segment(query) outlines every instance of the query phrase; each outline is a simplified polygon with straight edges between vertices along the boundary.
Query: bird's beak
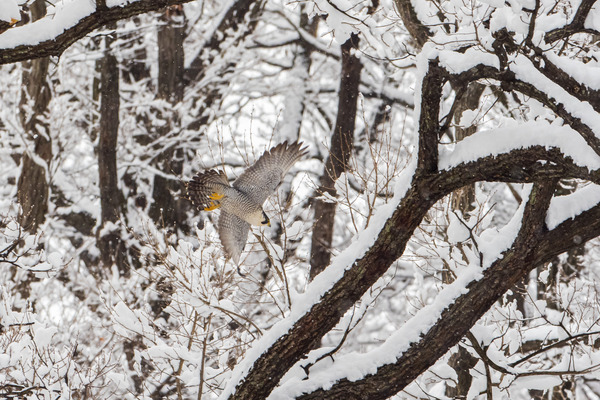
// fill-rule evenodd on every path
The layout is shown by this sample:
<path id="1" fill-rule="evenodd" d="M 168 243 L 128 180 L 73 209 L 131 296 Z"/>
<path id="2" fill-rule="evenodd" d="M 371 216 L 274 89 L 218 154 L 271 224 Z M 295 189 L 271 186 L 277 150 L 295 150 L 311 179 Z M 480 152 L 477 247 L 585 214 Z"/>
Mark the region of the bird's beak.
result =
<path id="1" fill-rule="evenodd" d="M 269 221 L 267 225 L 269 226 L 267 227 L 271 227 L 271 222 Z"/>

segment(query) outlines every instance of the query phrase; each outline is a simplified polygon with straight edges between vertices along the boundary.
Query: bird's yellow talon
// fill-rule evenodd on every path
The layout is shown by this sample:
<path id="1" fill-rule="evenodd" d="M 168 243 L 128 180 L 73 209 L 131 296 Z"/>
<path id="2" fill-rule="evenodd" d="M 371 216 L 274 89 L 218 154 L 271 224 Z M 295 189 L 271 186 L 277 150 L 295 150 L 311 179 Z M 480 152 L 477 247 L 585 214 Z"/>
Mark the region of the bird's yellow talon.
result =
<path id="1" fill-rule="evenodd" d="M 213 202 L 212 200 L 209 204 L 209 206 L 204 208 L 205 211 L 211 211 L 217 209 L 221 206 L 218 202 Z"/>
<path id="2" fill-rule="evenodd" d="M 219 200 L 223 198 L 224 196 L 224 194 L 212 193 L 214 194 L 209 195 L 209 198 L 212 200 Z"/>

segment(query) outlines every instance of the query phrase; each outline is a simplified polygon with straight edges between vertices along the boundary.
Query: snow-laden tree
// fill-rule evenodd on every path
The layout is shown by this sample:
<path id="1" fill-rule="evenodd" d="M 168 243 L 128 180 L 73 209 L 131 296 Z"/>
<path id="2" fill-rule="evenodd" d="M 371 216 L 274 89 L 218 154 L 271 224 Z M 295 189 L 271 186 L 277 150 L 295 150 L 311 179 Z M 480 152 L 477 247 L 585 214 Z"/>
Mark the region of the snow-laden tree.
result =
<path id="1" fill-rule="evenodd" d="M 598 48 L 600 6 L 594 1 L 519 0 L 505 1 L 318 0 L 310 1 L 63 0 L 55 2 L 11 0 L 0 6 L 0 167 L 0 277 L 0 398 L 122 398 L 323 399 L 438 398 L 599 399 L 600 338 L 596 238 L 600 233 L 600 87 Z M 272 144 L 302 139 L 309 147 L 309 157 L 297 163 L 265 208 L 274 223 L 271 229 L 252 230 L 240 267 L 225 259 L 215 229 L 218 214 L 193 211 L 185 199 L 184 182 L 201 168 L 220 168 L 233 180 Z"/>

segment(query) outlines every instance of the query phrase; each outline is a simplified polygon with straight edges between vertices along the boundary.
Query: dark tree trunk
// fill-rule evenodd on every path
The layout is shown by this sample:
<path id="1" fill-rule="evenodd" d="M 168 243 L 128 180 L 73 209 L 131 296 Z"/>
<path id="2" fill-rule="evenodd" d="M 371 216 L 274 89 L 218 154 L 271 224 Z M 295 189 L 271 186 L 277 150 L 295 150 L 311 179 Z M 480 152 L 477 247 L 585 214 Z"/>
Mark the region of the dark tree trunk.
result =
<path id="1" fill-rule="evenodd" d="M 116 163 L 120 100 L 119 95 L 119 70 L 117 61 L 110 48 L 115 39 L 109 35 L 105 37 L 105 54 L 101 64 L 100 95 L 100 121 L 98 155 L 99 183 L 101 207 L 101 221 L 98 240 L 98 245 L 103 265 L 108 268 L 115 263 L 122 274 L 127 274 L 125 251 L 118 226 L 121 214 L 120 209 L 123 203 L 123 196 L 118 185 L 117 163 Z"/>
<path id="2" fill-rule="evenodd" d="M 457 376 L 457 381 L 455 386 L 446 386 L 446 396 L 457 399 L 466 399 L 472 382 L 472 377 L 469 370 L 477 364 L 478 359 L 472 355 L 463 346 L 458 346 L 458 351 L 451 356 L 448 363 L 456 372 Z M 455 140 L 458 142 L 476 132 L 476 125 L 468 127 L 459 127 L 460 119 L 464 111 L 477 109 L 485 86 L 478 83 L 472 83 L 466 90 L 462 97 L 458 99 L 455 114 L 455 122 L 457 126 L 455 130 Z M 467 218 L 474 209 L 475 193 L 475 183 L 464 187 L 459 190 L 452 193 L 451 200 L 451 204 L 452 210 L 460 213 L 463 218 Z M 446 283 L 451 282 L 450 274 L 444 274 Z M 457 242 L 457 246 L 464 246 L 465 244 Z"/>
<path id="3" fill-rule="evenodd" d="M 125 82 L 129 83 L 138 82 L 150 78 L 150 68 L 147 62 L 147 52 L 146 47 L 144 44 L 144 34 L 138 31 L 134 31 L 123 36 L 123 42 L 122 46 L 123 52 L 128 51 L 130 56 L 126 63 L 121 64 L 122 77 Z M 141 25 L 141 21 L 139 17 L 134 17 L 132 19 L 136 27 Z"/>
<path id="4" fill-rule="evenodd" d="M 330 153 L 325 163 L 325 169 L 320 181 L 320 186 L 317 194 L 326 194 L 334 198 L 336 197 L 335 183 L 342 173 L 348 170 L 354 144 L 354 132 L 357 107 L 357 102 L 362 65 L 358 58 L 352 54 L 352 50 L 358 47 L 358 36 L 353 34 L 342 46 L 342 66 L 337 117 L 330 144 Z M 330 262 L 336 203 L 316 199 L 314 203 L 315 221 L 312 234 L 311 255 L 310 262 L 311 266 L 310 275 L 311 280 L 328 266 Z"/>
<path id="5" fill-rule="evenodd" d="M 162 18 L 163 23 L 158 32 L 158 64 L 159 68 L 158 81 L 158 97 L 165 100 L 174 105 L 183 100 L 183 90 L 184 58 L 183 41 L 185 37 L 185 17 L 182 6 L 174 6 L 167 9 Z M 153 200 L 149 212 L 150 217 L 158 224 L 170 228 L 187 230 L 186 213 L 190 203 L 182 199 L 183 194 L 180 182 L 155 174 L 153 189 Z M 167 149 L 156 149 L 163 153 L 157 158 L 158 168 L 166 174 L 177 176 L 181 175 L 183 166 L 183 150 L 171 148 Z M 168 121 L 157 133 L 161 136 L 169 135 L 179 123 L 177 116 L 175 112 L 160 116 Z"/>
<path id="6" fill-rule="evenodd" d="M 446 387 L 446 396 L 455 399 L 466 399 L 467 395 L 472 383 L 473 377 L 469 371 L 474 368 L 478 361 L 478 359 L 469 353 L 467 349 L 460 345 L 459 345 L 456 353 L 451 354 L 448 365 L 455 370 L 457 377 L 457 381 L 455 387 L 449 386 Z"/>
<path id="7" fill-rule="evenodd" d="M 159 98 L 167 100 L 172 104 L 180 102 L 183 98 L 183 93 L 184 85 L 183 81 L 184 67 L 184 54 L 183 43 L 185 36 L 186 21 L 183 6 L 179 5 L 167 8 L 161 18 L 161 24 L 158 30 L 158 95 Z"/>
<path id="8" fill-rule="evenodd" d="M 40 224 L 44 223 L 48 207 L 49 186 L 47 172 L 48 167 L 52 157 L 52 144 L 50 134 L 50 128 L 46 120 L 51 94 L 47 79 L 49 61 L 47 57 L 23 63 L 23 82 L 20 103 L 20 117 L 21 123 L 28 137 L 29 152 L 24 153 L 21 162 L 22 167 L 18 182 L 17 200 L 21 207 L 19 222 L 24 229 L 30 232 L 35 232 Z M 30 6 L 32 19 L 37 20 L 45 16 L 46 12 L 46 6 L 44 0 L 37 0 Z"/>

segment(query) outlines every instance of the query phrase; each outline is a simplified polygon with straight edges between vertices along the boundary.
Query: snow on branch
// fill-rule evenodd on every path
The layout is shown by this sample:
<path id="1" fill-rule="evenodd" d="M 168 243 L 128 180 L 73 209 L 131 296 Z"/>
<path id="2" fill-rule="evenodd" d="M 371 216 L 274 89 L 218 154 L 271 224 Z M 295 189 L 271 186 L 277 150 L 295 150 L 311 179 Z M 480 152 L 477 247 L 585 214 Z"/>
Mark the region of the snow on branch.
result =
<path id="1" fill-rule="evenodd" d="M 59 56 L 70 46 L 75 42 L 95 30 L 107 24 L 141 14 L 159 10 L 172 5 L 187 3 L 193 0 L 157 0 L 118 2 L 109 2 L 106 7 L 97 7 L 89 0 L 76 0 L 56 8 L 56 12 L 32 23 L 11 28 L 0 35 L 0 64 L 5 64 L 43 57 L 52 56 Z"/>
<path id="2" fill-rule="evenodd" d="M 563 156 L 571 158 L 575 165 L 588 168 L 591 172 L 600 168 L 600 158 L 586 143 L 580 135 L 568 126 L 561 125 L 557 122 L 552 124 L 542 121 L 532 121 L 514 126 L 507 126 L 480 132 L 466 138 L 452 146 L 440 145 L 440 154 L 439 169 L 447 170 L 462 163 L 472 162 L 488 156 L 496 156 L 517 149 L 525 149 L 537 146 L 544 147 L 547 151 L 553 148 L 559 149 Z"/>
<path id="3" fill-rule="evenodd" d="M 551 43 L 568 37 L 577 33 L 583 33 L 598 34 L 597 27 L 593 26 L 593 28 L 589 26 L 586 22 L 592 8 L 596 1 L 597 0 L 583 0 L 579 6 L 571 22 L 568 24 L 562 27 L 554 29 L 546 33 L 544 38 L 546 43 Z"/>
<path id="4" fill-rule="evenodd" d="M 522 211 L 522 221 L 517 235 L 511 247 L 487 269 L 481 269 L 480 265 L 468 268 L 451 284 L 440 292 L 432 304 L 424 308 L 413 318 L 406 323 L 397 334 L 392 335 L 384 345 L 390 352 L 399 351 L 399 355 L 349 355 L 358 359 L 351 360 L 353 366 L 367 364 L 362 378 L 352 372 L 342 379 L 336 378 L 328 381 L 315 391 L 311 380 L 298 386 L 306 386 L 298 392 L 306 392 L 306 387 L 313 392 L 295 397 L 303 400 L 323 398 L 323 395 L 334 398 L 344 393 L 355 392 L 370 398 L 379 399 L 387 398 L 401 390 L 419 375 L 467 333 L 469 329 L 489 308 L 498 297 L 512 286 L 526 271 L 551 258 L 557 253 L 553 252 L 546 253 L 534 263 L 530 262 L 535 251 L 533 243 L 545 241 L 544 226 L 545 215 L 556 186 L 557 179 L 543 183 L 535 184 L 529 196 L 529 200 Z M 386 364 L 377 364 L 377 359 L 386 359 L 391 360 Z M 596 207 L 596 213 L 600 212 L 600 207 Z"/>

